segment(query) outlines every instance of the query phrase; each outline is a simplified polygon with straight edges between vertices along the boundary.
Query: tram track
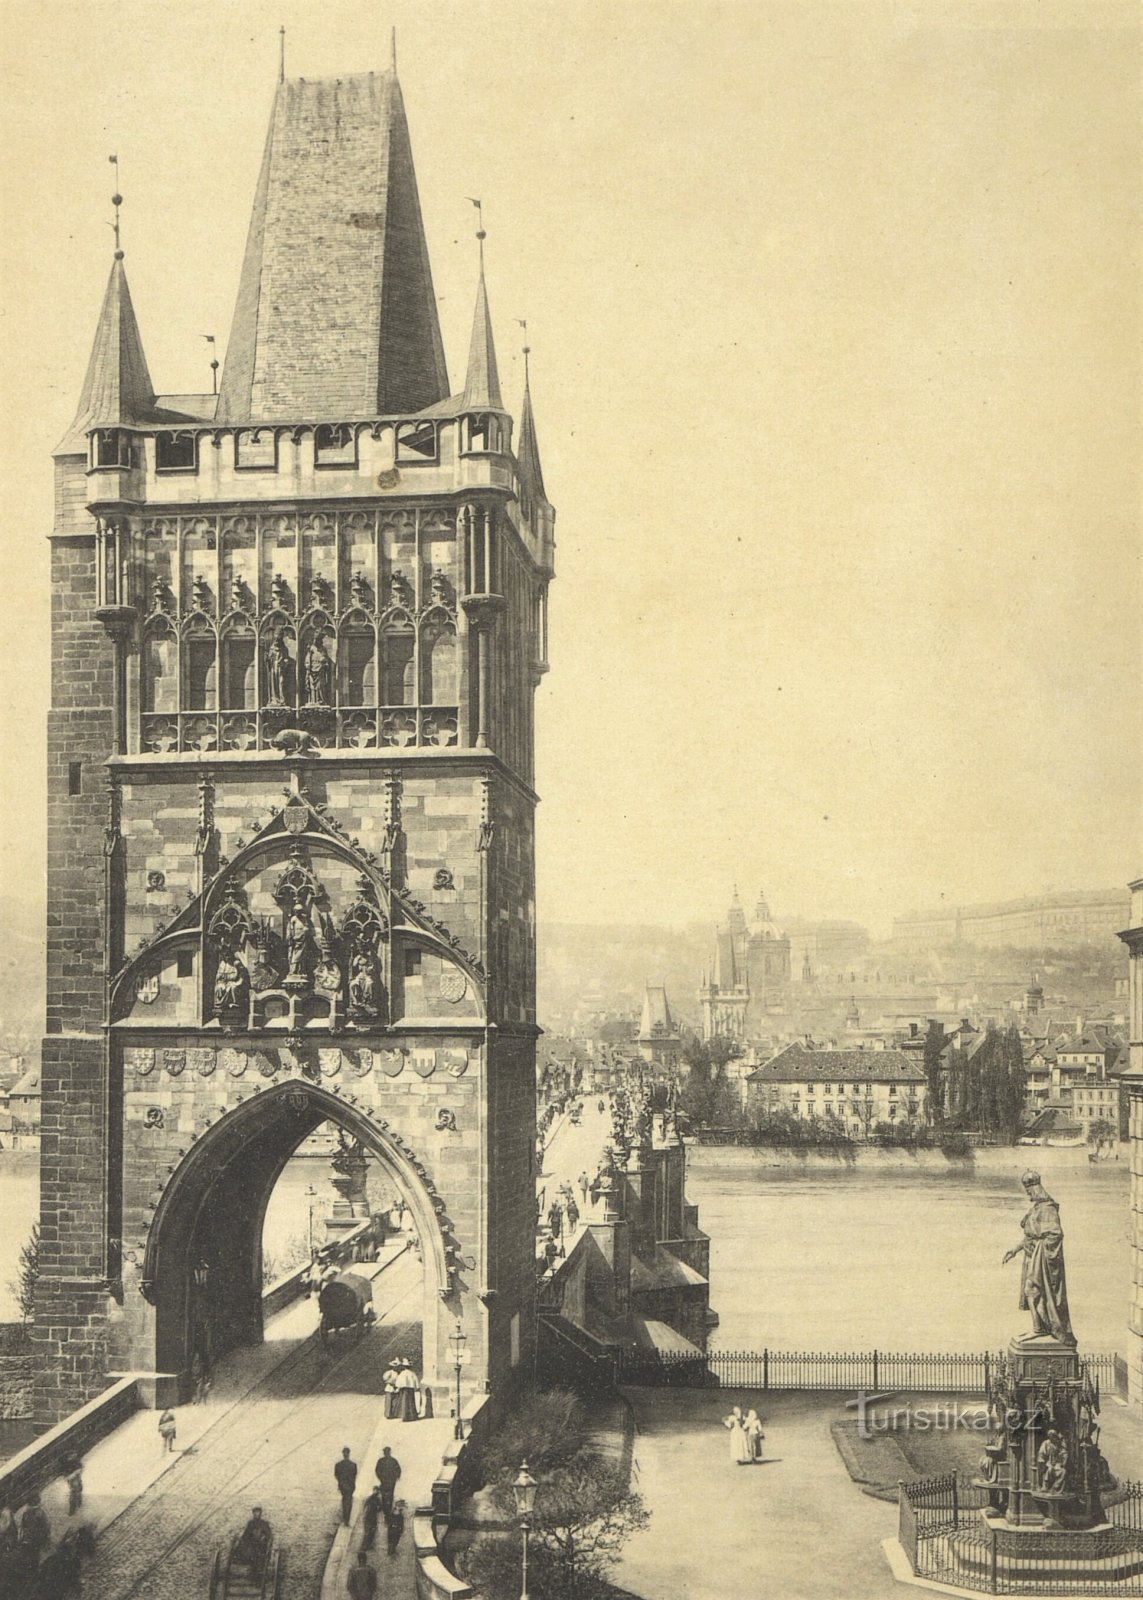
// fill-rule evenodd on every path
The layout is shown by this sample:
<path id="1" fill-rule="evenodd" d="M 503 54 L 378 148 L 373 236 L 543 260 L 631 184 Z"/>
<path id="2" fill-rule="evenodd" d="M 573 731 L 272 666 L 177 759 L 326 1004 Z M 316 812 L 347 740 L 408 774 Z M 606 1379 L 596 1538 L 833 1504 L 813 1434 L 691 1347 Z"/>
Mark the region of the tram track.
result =
<path id="1" fill-rule="evenodd" d="M 214 1550 L 243 1523 L 252 1503 L 261 1503 L 287 1555 L 282 1595 L 297 1600 L 316 1593 L 333 1532 L 336 1504 L 332 1466 L 342 1444 L 364 1450 L 376 1422 L 376 1412 L 361 1400 L 382 1394 L 382 1374 L 389 1355 L 408 1352 L 419 1335 L 419 1317 L 398 1319 L 403 1308 L 420 1303 L 420 1273 L 409 1264 L 384 1275 L 398 1292 L 374 1326 L 345 1349 L 323 1350 L 316 1330 L 208 1429 L 195 1446 L 121 1514 L 101 1538 L 83 1579 L 86 1600 L 184 1600 L 205 1586 Z"/>

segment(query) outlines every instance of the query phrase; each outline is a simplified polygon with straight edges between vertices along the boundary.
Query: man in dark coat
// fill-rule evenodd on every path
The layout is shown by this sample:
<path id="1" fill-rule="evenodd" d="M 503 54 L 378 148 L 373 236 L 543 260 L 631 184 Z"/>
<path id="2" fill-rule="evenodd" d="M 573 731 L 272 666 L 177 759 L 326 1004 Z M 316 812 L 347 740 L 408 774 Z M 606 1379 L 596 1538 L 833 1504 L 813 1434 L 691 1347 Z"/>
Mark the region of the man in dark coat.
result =
<path id="1" fill-rule="evenodd" d="M 343 1447 L 341 1458 L 335 1463 L 334 1474 L 341 1497 L 342 1521 L 347 1526 L 351 1520 L 353 1499 L 357 1475 L 357 1465 L 352 1461 L 350 1447 Z"/>
<path id="2" fill-rule="evenodd" d="M 381 1502 L 381 1508 L 387 1522 L 392 1512 L 396 1485 L 401 1475 L 401 1467 L 397 1459 L 392 1456 L 390 1448 L 386 1445 L 376 1463 L 375 1470 Z"/>
<path id="3" fill-rule="evenodd" d="M 351 1569 L 347 1582 L 347 1587 L 351 1600 L 373 1600 L 377 1593 L 377 1581 L 375 1572 L 368 1563 L 366 1554 L 363 1550 L 358 1552 L 358 1564 Z"/>
<path id="4" fill-rule="evenodd" d="M 248 1566 L 251 1578 L 256 1582 L 261 1582 L 272 1543 L 272 1533 L 269 1523 L 263 1518 L 261 1506 L 254 1506 L 251 1517 L 233 1549 L 233 1561 Z"/>
<path id="5" fill-rule="evenodd" d="M 405 1527 L 404 1501 L 396 1501 L 388 1519 L 387 1536 L 387 1552 L 390 1557 L 395 1555 Z"/>
<path id="6" fill-rule="evenodd" d="M 19 1545 L 31 1572 L 37 1571 L 51 1537 L 49 1520 L 41 1505 L 39 1493 L 34 1492 L 28 1496 L 27 1504 L 20 1519 Z"/>
<path id="7" fill-rule="evenodd" d="M 375 1543 L 378 1525 L 383 1509 L 381 1490 L 379 1485 L 375 1485 L 363 1503 L 361 1551 L 371 1551 Z"/>

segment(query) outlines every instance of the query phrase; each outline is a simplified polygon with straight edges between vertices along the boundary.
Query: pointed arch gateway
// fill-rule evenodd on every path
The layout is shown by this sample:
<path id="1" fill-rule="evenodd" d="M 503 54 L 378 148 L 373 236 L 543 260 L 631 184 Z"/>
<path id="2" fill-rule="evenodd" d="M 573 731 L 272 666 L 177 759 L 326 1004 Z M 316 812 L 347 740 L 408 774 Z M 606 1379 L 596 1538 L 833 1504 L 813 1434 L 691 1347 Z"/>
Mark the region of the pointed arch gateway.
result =
<path id="1" fill-rule="evenodd" d="M 444 1201 L 430 1189 L 414 1158 L 380 1120 L 321 1084 L 292 1078 L 254 1092 L 201 1136 L 171 1175 L 153 1215 L 142 1262 L 139 1287 L 154 1309 L 154 1364 L 156 1372 L 177 1375 L 184 1387 L 196 1356 L 215 1361 L 231 1349 L 262 1340 L 262 1230 L 267 1204 L 279 1176 L 304 1139 L 325 1121 L 334 1122 L 369 1150 L 406 1202 L 414 1220 L 422 1253 L 422 1344 L 425 1379 L 438 1382 L 439 1320 L 454 1280 L 444 1233 L 448 1223 Z"/>

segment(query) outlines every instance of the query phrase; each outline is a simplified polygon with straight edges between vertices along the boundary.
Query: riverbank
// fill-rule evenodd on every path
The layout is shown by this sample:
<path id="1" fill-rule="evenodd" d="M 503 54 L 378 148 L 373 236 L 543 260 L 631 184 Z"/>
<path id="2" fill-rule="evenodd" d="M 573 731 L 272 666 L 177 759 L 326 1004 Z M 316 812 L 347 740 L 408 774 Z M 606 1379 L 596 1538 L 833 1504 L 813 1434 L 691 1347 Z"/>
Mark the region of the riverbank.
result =
<path id="1" fill-rule="evenodd" d="M 737 1155 L 757 1166 L 779 1170 L 832 1170 L 842 1167 L 859 1167 L 873 1171 L 939 1171 L 965 1166 L 992 1172 L 1015 1170 L 1021 1173 L 1030 1166 L 1040 1170 L 1088 1170 L 1122 1172 L 1125 1179 L 1129 1176 L 1129 1144 L 1123 1143 L 1105 1151 L 1097 1162 L 1090 1161 L 1087 1146 L 986 1145 L 970 1148 L 966 1154 L 947 1153 L 941 1149 L 868 1144 L 859 1142 L 843 1147 L 784 1147 L 737 1144 L 707 1144 L 687 1138 L 688 1165 L 696 1166 L 709 1156 Z"/>

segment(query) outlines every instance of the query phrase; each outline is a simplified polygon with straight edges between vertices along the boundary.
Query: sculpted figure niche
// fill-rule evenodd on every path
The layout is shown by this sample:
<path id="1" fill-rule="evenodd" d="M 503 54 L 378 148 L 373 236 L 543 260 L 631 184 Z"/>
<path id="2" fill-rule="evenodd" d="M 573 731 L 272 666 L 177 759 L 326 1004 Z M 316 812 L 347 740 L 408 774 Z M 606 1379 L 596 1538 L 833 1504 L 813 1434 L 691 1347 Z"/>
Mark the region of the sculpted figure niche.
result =
<path id="1" fill-rule="evenodd" d="M 275 629 L 266 653 L 267 697 L 269 705 L 282 706 L 289 704 L 291 687 L 292 661 L 286 641 L 286 629 L 280 626 Z"/>
<path id="2" fill-rule="evenodd" d="M 306 704 L 312 707 L 331 707 L 333 703 L 333 681 L 334 663 L 326 648 L 325 642 L 326 634 L 318 632 L 306 653 L 305 666 Z"/>

